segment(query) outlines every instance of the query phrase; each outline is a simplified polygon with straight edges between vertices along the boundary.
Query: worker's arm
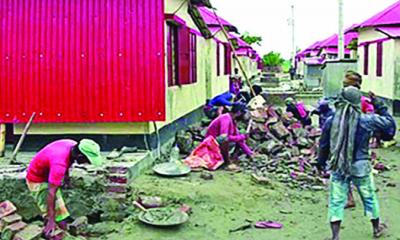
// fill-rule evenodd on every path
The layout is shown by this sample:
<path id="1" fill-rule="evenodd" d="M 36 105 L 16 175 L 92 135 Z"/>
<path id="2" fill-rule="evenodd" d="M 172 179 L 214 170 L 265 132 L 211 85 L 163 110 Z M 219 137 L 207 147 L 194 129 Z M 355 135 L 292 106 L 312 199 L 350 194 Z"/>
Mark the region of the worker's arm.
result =
<path id="1" fill-rule="evenodd" d="M 50 183 L 49 182 L 47 201 L 47 222 L 44 231 L 45 236 L 49 237 L 56 228 L 57 226 L 57 224 L 55 220 L 55 207 L 56 193 L 59 187 Z"/>
<path id="2" fill-rule="evenodd" d="M 245 141 L 242 141 L 238 143 L 239 146 L 243 151 L 246 155 L 250 157 L 254 155 L 254 153 L 251 148 L 247 145 Z"/>
<path id="3" fill-rule="evenodd" d="M 384 134 L 386 140 L 387 139 L 392 138 L 395 136 L 396 132 L 396 123 L 394 119 L 390 114 L 387 107 L 386 107 L 382 101 L 376 98 L 372 98 L 372 103 L 374 106 L 376 114 L 371 117 L 369 126 L 370 125 L 372 129 L 370 130 L 374 131 L 378 131 Z"/>
<path id="4" fill-rule="evenodd" d="M 241 142 L 247 139 L 248 138 L 247 134 L 240 134 L 236 135 L 232 135 L 228 136 L 228 141 L 237 143 L 240 142 Z"/>
<path id="5" fill-rule="evenodd" d="M 219 99 L 219 105 L 224 106 L 232 106 L 233 104 L 233 102 L 232 101 L 227 99 L 228 98 L 223 98 Z"/>
<path id="6" fill-rule="evenodd" d="M 233 142 L 237 143 L 241 141 L 243 141 L 247 139 L 247 135 L 245 134 L 240 134 L 240 133 L 236 126 L 234 125 L 233 120 L 231 120 L 227 118 L 225 118 L 220 124 L 220 136 L 222 136 L 226 138 L 229 142 Z"/>
<path id="7" fill-rule="evenodd" d="M 328 119 L 324 125 L 321 137 L 320 138 L 319 146 L 318 159 L 318 164 L 317 166 L 319 170 L 325 170 L 326 168 L 327 163 L 326 163 L 329 157 L 330 153 L 330 133 L 333 120 L 333 116 Z"/>
<path id="8" fill-rule="evenodd" d="M 71 180 L 68 169 L 65 174 L 64 180 L 63 183 L 63 189 L 67 189 L 71 188 Z"/>

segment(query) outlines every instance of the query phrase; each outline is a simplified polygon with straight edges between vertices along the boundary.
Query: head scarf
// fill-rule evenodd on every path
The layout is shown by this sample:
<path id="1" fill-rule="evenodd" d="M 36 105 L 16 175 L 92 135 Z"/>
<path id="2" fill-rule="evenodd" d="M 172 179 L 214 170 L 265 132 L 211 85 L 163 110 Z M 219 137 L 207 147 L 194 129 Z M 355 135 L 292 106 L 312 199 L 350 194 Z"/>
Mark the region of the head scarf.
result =
<path id="1" fill-rule="evenodd" d="M 346 72 L 344 81 L 343 82 L 343 86 L 346 87 L 353 86 L 359 89 L 361 88 L 362 80 L 362 76 L 356 72 L 350 70 Z"/>
<path id="2" fill-rule="evenodd" d="M 339 95 L 337 102 L 335 103 L 336 111 L 332 124 L 330 137 L 331 157 L 330 168 L 334 171 L 347 176 L 351 175 L 350 169 L 354 154 L 356 132 L 359 119 L 361 115 L 361 92 L 355 87 L 351 86 L 343 89 Z"/>

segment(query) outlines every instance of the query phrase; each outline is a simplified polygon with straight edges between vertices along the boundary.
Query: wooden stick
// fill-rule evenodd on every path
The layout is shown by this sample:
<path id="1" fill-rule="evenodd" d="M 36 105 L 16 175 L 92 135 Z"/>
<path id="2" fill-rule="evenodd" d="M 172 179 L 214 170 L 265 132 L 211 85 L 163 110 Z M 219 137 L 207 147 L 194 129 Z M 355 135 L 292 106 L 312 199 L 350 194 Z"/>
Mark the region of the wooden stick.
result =
<path id="1" fill-rule="evenodd" d="M 4 124 L 0 124 L 0 157 L 3 157 L 5 153 L 6 134 L 6 125 Z"/>
<path id="2" fill-rule="evenodd" d="M 144 206 L 139 203 L 140 202 L 134 201 L 133 205 L 141 210 L 145 212 L 147 212 L 147 209 L 143 207 Z"/>
<path id="3" fill-rule="evenodd" d="M 16 159 L 16 157 L 25 139 L 33 121 L 36 115 L 36 112 L 33 112 L 33 113 L 27 124 L 24 129 L 22 134 L 18 142 L 16 147 L 13 152 L 11 159 L 11 162 L 14 162 Z"/>
<path id="4" fill-rule="evenodd" d="M 254 95 L 252 96 L 256 96 L 255 92 L 249 79 L 246 72 L 245 73 L 244 68 L 242 64 L 239 60 L 234 47 L 232 43 L 229 38 L 228 34 L 225 29 L 221 21 L 214 8 L 213 7 L 213 11 L 216 18 L 219 24 L 226 39 L 232 51 L 234 58 L 237 62 L 241 71 L 242 71 L 244 77 L 250 89 L 250 92 Z"/>
<path id="5" fill-rule="evenodd" d="M 248 134 L 249 134 L 252 128 L 253 120 L 254 119 L 250 119 L 249 124 L 248 122 L 248 126 L 246 132 Z"/>

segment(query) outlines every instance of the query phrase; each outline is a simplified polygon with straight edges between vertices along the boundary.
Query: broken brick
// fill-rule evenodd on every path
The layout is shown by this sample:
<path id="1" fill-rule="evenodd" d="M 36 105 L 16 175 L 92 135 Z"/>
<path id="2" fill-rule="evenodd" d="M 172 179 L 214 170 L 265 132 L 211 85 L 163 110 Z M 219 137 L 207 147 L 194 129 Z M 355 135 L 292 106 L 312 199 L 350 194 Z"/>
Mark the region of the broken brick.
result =
<path id="1" fill-rule="evenodd" d="M 126 175 L 114 174 L 110 175 L 109 174 L 108 178 L 110 182 L 115 183 L 126 184 L 128 183 L 128 179 Z"/>
<path id="2" fill-rule="evenodd" d="M 301 154 L 308 155 L 312 155 L 313 151 L 310 149 L 303 149 L 299 152 L 301 152 Z"/>
<path id="3" fill-rule="evenodd" d="M 88 225 L 88 218 L 84 216 L 82 217 L 77 218 L 74 222 L 69 225 L 69 229 L 72 235 L 76 235 L 74 236 L 81 234 L 83 232 L 84 232 Z"/>
<path id="4" fill-rule="evenodd" d="M 0 219 L 4 217 L 12 214 L 16 212 L 17 210 L 17 209 L 13 203 L 9 201 L 5 201 L 1 203 L 0 204 Z"/>
<path id="5" fill-rule="evenodd" d="M 300 151 L 298 147 L 296 146 L 292 146 L 291 152 L 293 156 L 299 156 L 300 155 Z"/>
<path id="6" fill-rule="evenodd" d="M 1 239 L 5 240 L 9 240 L 13 239 L 14 235 L 24 229 L 27 225 L 25 222 L 20 221 L 15 223 L 14 223 L 4 228 L 1 235 Z"/>
<path id="7" fill-rule="evenodd" d="M 147 208 L 158 208 L 163 206 L 164 204 L 163 199 L 159 197 L 147 196 L 141 196 L 138 202 L 144 207 Z"/>
<path id="8" fill-rule="evenodd" d="M 111 183 L 106 186 L 106 191 L 109 192 L 122 193 L 126 193 L 127 191 L 127 186 L 126 184 L 112 183 Z"/>
<path id="9" fill-rule="evenodd" d="M 128 168 L 123 166 L 111 166 L 107 167 L 108 172 L 111 174 L 126 174 L 128 172 Z"/>
<path id="10" fill-rule="evenodd" d="M 192 213 L 192 208 L 188 205 L 184 204 L 178 209 L 181 211 L 185 213 L 190 214 Z"/>
<path id="11" fill-rule="evenodd" d="M 13 215 L 9 215 L 4 217 L 0 220 L 0 231 L 6 227 L 22 220 L 22 217 L 20 215 L 16 214 L 11 214 Z"/>
<path id="12" fill-rule="evenodd" d="M 41 236 L 44 229 L 36 225 L 29 225 L 26 227 L 21 231 L 17 233 L 16 234 L 13 239 L 14 240 L 35 240 L 40 239 Z"/>
<path id="13" fill-rule="evenodd" d="M 127 200 L 126 199 L 127 197 L 125 193 L 118 193 L 110 192 L 106 194 L 106 197 L 112 199 L 119 201 Z"/>

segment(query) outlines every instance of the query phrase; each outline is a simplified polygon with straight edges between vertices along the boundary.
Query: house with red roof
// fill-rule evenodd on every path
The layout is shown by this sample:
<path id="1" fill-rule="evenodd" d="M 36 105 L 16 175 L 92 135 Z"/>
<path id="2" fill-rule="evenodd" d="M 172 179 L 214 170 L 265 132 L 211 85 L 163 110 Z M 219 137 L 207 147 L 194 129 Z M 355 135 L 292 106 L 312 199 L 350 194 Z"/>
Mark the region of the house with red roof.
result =
<path id="1" fill-rule="evenodd" d="M 400 1 L 397 2 L 353 28 L 353 31 L 357 31 L 359 35 L 358 46 L 358 53 L 359 57 L 358 66 L 358 70 L 363 76 L 363 81 L 362 88 L 365 92 L 372 91 L 381 97 L 387 100 L 391 105 L 397 114 L 400 109 L 400 61 Z"/>
<path id="2" fill-rule="evenodd" d="M 22 0 L 20 5 L 16 5 L 9 1 L 3 2 L 0 11 L 2 22 L 0 26 L 0 103 L 0 124 L 5 124 L 13 135 L 20 135 L 33 112 L 37 114 L 29 133 L 29 141 L 24 146 L 31 149 L 38 149 L 54 139 L 64 138 L 79 139 L 86 137 L 97 140 L 104 150 L 132 144 L 142 147 L 146 145 L 144 135 L 153 147 L 160 140 L 164 142 L 174 136 L 178 128 L 196 122 L 201 118 L 202 110 L 206 100 L 229 90 L 229 79 L 234 64 L 229 41 L 220 30 L 219 22 L 208 0 L 129 0 L 124 3 L 112 0 L 98 1 L 83 0 L 79 1 L 51 1 L 41 7 L 40 0 Z M 236 27 L 220 17 L 221 22 L 229 33 L 237 32 Z"/>
<path id="3" fill-rule="evenodd" d="M 206 7 L 199 7 L 198 9 L 204 21 L 207 25 L 212 35 L 216 38 L 221 42 L 226 43 L 226 36 L 224 35 L 220 26 L 222 24 L 228 32 L 228 38 L 233 44 L 235 48 L 235 53 L 242 65 L 248 77 L 256 75 L 260 69 L 260 63 L 262 61 L 257 52 L 251 46 L 240 38 L 239 32 L 237 28 L 229 22 L 221 17 L 219 17 L 219 21 L 213 10 Z M 239 68 L 237 61 L 233 61 L 234 68 Z"/>
<path id="4" fill-rule="evenodd" d="M 324 66 L 326 66 L 326 63 L 335 62 L 338 57 L 338 34 L 334 34 L 329 37 L 323 40 L 316 42 L 304 50 L 300 52 L 296 55 L 296 65 L 297 74 L 304 77 L 305 86 L 309 88 L 313 88 L 320 87 L 323 81 L 324 70 Z M 353 45 L 357 42 L 358 34 L 357 32 L 347 32 L 344 37 L 345 51 L 345 59 L 357 59 L 357 54 L 355 49 L 351 49 Z M 351 27 L 348 29 L 352 29 Z"/>

